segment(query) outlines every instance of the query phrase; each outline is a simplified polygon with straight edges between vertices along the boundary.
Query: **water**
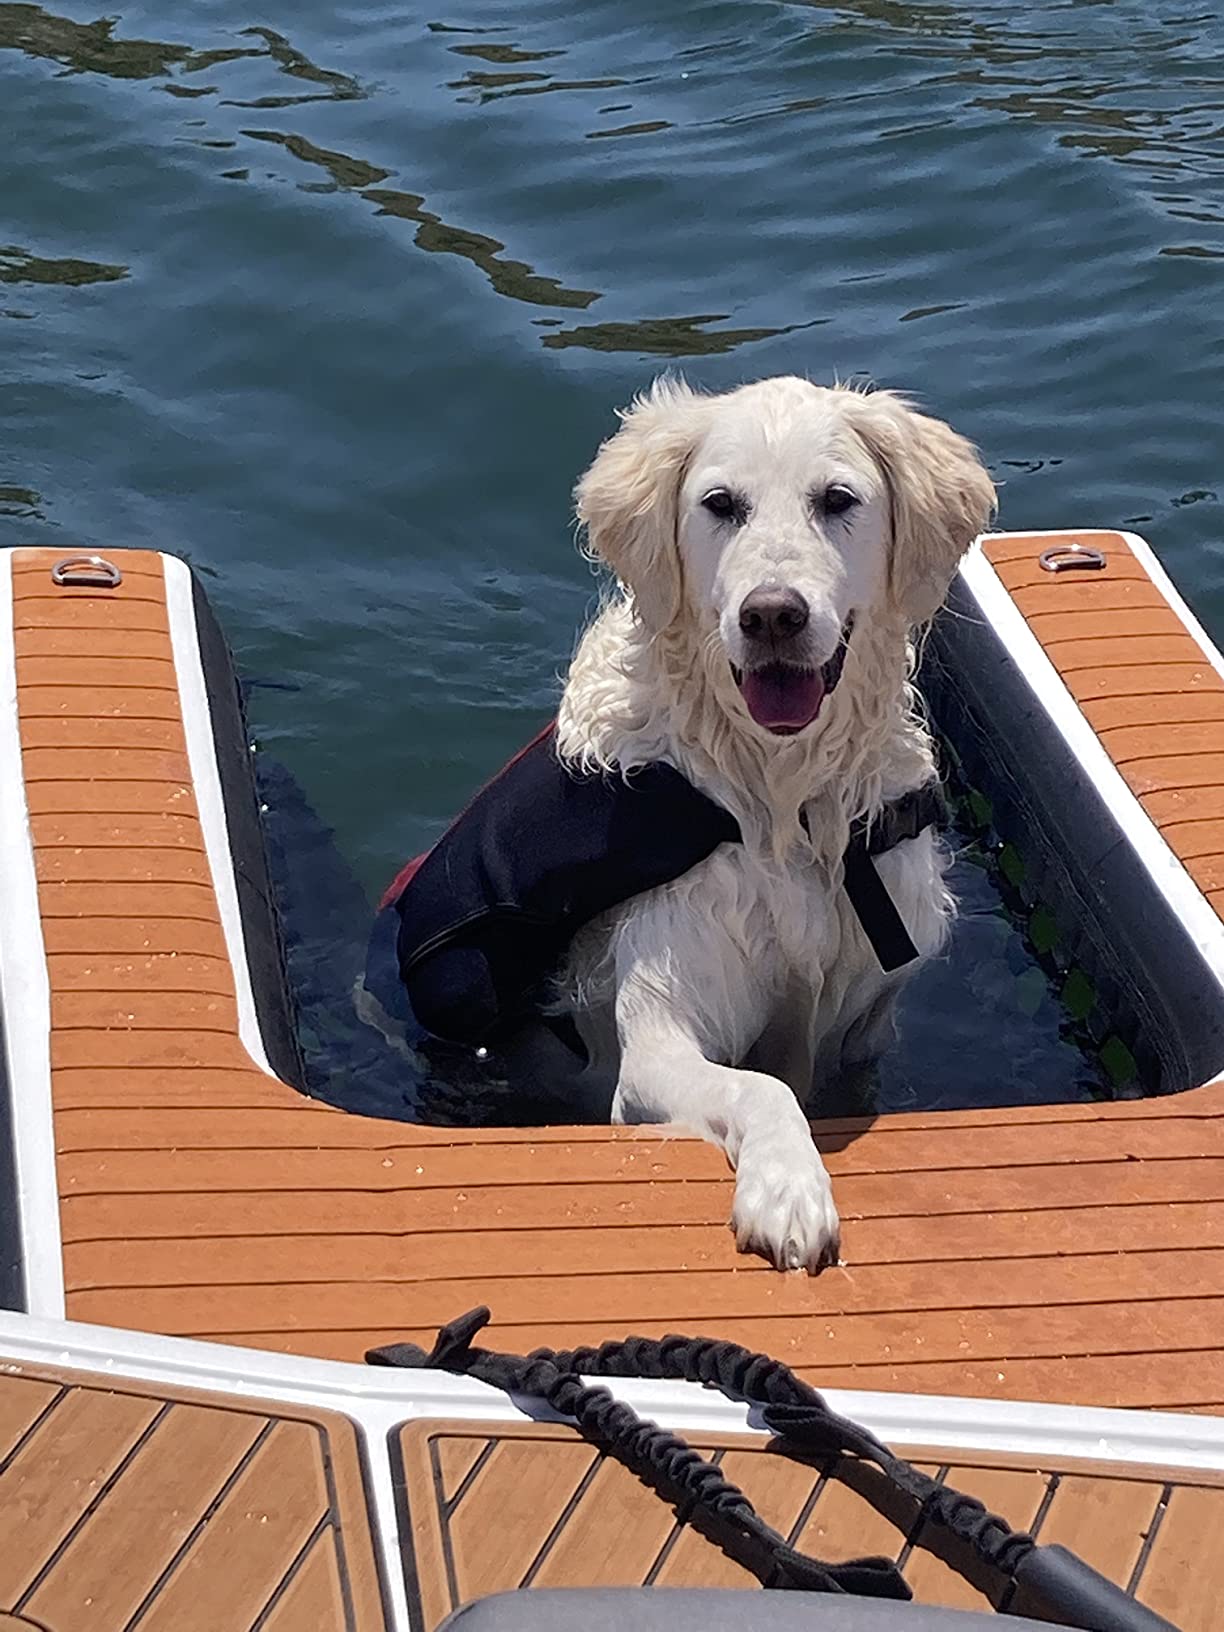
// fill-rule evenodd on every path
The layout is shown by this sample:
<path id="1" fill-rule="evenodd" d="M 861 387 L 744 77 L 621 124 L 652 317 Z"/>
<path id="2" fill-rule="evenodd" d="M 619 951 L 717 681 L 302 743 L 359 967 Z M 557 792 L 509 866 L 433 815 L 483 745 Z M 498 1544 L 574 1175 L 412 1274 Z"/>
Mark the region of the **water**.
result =
<path id="1" fill-rule="evenodd" d="M 572 545 L 568 491 L 622 402 L 665 362 L 712 388 L 780 370 L 871 377 L 912 391 L 980 442 L 1000 483 L 1004 525 L 1130 524 L 1145 532 L 1211 632 L 1224 637 L 1219 414 L 1224 258 L 1224 20 L 1196 0 L 1015 5 L 864 0 L 838 5 L 713 0 L 677 7 L 466 0 L 462 8 L 406 15 L 403 6 L 210 0 L 186 10 L 131 4 L 113 21 L 0 2 L 0 544 L 163 547 L 185 553 L 201 571 L 247 674 L 260 744 L 293 773 L 367 895 L 435 836 L 464 796 L 547 716 L 593 586 Z M 932 971 L 881 1084 L 885 1105 L 984 1102 L 1082 1092 L 1082 1069 L 982 881 L 961 869 L 971 896 L 951 971 Z"/>

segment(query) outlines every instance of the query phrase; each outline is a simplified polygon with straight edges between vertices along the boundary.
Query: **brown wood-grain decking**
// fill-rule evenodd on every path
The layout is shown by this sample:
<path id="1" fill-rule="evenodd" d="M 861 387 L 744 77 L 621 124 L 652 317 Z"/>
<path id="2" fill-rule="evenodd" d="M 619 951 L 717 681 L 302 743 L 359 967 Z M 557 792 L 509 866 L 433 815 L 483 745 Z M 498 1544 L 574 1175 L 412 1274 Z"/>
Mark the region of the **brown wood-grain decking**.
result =
<path id="1" fill-rule="evenodd" d="M 757 1578 L 618 1462 L 606 1459 L 567 1428 L 510 1424 L 492 1434 L 470 1423 L 423 1422 L 402 1429 L 392 1452 L 411 1518 L 412 1554 L 409 1588 L 419 1599 L 423 1632 L 431 1632 L 451 1609 L 472 1598 L 517 1588 L 641 1586 L 754 1588 Z M 1224 1590 L 1224 1555 L 1216 1539 L 1224 1519 L 1224 1478 L 1202 1474 L 1006 1456 L 982 1457 L 932 1448 L 913 1457 L 922 1468 L 1044 1542 L 1061 1544 L 1185 1632 L 1217 1632 Z M 799 1461 L 746 1437 L 689 1437 L 752 1502 L 765 1521 L 801 1551 L 831 1563 L 874 1554 L 897 1560 L 919 1603 L 980 1610 L 1003 1602 L 1007 1586 L 935 1527 L 920 1523 L 915 1505 L 896 1495 L 874 1469 L 852 1462 Z"/>
<path id="2" fill-rule="evenodd" d="M 371 1632 L 386 1626 L 369 1493 L 352 1424 L 342 1415 L 62 1368 L 4 1361 L 0 1386 L 0 1624 L 73 1632 Z M 604 1457 L 569 1427 L 417 1420 L 393 1430 L 389 1447 L 399 1509 L 401 1570 L 416 1632 L 431 1632 L 453 1607 L 490 1593 L 523 1587 L 661 1586 L 755 1587 L 755 1576 L 619 1463 Z M 1011 1455 L 972 1455 L 927 1447 L 913 1453 L 916 1464 L 1046 1542 L 1059 1542 L 1187 1632 L 1214 1632 L 1224 1581 L 1224 1556 L 1215 1543 L 1224 1514 L 1224 1475 Z M 764 1519 L 802 1551 L 829 1562 L 877 1553 L 899 1562 L 918 1602 L 968 1608 L 1005 1601 L 1006 1584 L 929 1524 L 869 1466 L 789 1457 L 759 1438 L 694 1435 L 690 1440 L 745 1492 Z"/>
<path id="3" fill-rule="evenodd" d="M 53 1095 L 68 1315 L 77 1319 L 348 1360 L 399 1336 L 425 1340 L 436 1325 L 479 1301 L 494 1309 L 489 1342 L 514 1349 L 668 1330 L 712 1332 L 779 1355 L 822 1384 L 1117 1405 L 1224 1409 L 1224 1083 L 1160 1101 L 900 1116 L 817 1127 L 844 1222 L 845 1266 L 809 1281 L 737 1255 L 727 1229 L 732 1179 L 715 1149 L 664 1130 L 448 1130 L 363 1119 L 316 1106 L 253 1068 L 238 1038 L 234 991 L 191 787 L 167 626 L 161 560 L 151 553 L 122 554 L 124 582 L 116 592 L 53 589 L 50 551 L 20 553 L 14 571 L 19 713 L 52 996 Z M 994 540 L 988 549 L 1128 775 L 1151 776 L 1147 725 L 1167 744 L 1174 729 L 1210 726 L 1224 751 L 1224 685 L 1183 629 L 1160 618 L 1160 599 L 1122 542 L 1107 534 L 1108 571 L 1043 575 L 1032 564 L 1050 540 Z M 1202 869 L 1224 866 L 1224 810 L 1191 751 L 1163 769 L 1155 798 L 1169 840 Z M 1161 624 L 1153 637 L 1110 628 L 1133 600 Z M 1158 639 L 1162 656 L 1136 658 L 1136 641 Z"/>
<path id="4" fill-rule="evenodd" d="M 1039 535 L 1004 535 L 986 541 L 984 552 L 1128 784 L 1217 912 L 1224 910 L 1224 684 L 1124 539 L 1112 531 L 1073 534 L 1076 540 L 1099 550 L 1107 557 L 1104 570 L 1048 572 L 1039 565 L 1040 554 L 1053 540 Z"/>
<path id="5" fill-rule="evenodd" d="M 13 1624 L 66 1632 L 374 1632 L 386 1625 L 355 1429 L 346 1417 L 57 1369 L 6 1364 L 0 1385 L 0 1609 L 12 1612 Z"/>

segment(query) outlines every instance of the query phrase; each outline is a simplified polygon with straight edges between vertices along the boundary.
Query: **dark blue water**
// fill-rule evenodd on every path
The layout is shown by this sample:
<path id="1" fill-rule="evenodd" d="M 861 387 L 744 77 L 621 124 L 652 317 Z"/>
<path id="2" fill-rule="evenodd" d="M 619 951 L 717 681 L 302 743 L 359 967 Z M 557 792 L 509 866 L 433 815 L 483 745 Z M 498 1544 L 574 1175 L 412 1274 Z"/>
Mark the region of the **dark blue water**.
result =
<path id="1" fill-rule="evenodd" d="M 290 769 L 362 890 L 370 894 L 548 714 L 593 586 L 572 545 L 568 491 L 622 402 L 665 362 L 714 388 L 773 371 L 866 375 L 913 391 L 980 442 L 1002 487 L 1005 525 L 1130 524 L 1145 532 L 1212 632 L 1224 635 L 1220 419 L 1224 253 L 1224 21 L 1206 4 L 1127 1 L 1035 5 L 718 3 L 466 4 L 460 12 L 206 0 L 190 9 L 127 5 L 116 18 L 0 3 L 0 544 L 149 545 L 184 552 L 201 570 L 246 672 L 287 689 L 256 689 L 251 706 L 262 746 Z M 1077 1092 L 1084 1071 L 985 881 L 975 873 L 952 967 L 927 974 L 881 1084 L 885 1104 L 983 1102 Z"/>

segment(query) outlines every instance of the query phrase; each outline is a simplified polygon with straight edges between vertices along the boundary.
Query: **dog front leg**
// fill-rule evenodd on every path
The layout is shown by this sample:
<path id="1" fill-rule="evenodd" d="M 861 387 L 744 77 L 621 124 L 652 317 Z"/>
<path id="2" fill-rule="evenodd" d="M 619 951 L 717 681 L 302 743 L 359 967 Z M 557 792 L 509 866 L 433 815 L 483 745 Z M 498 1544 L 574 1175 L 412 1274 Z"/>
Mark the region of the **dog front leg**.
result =
<path id="1" fill-rule="evenodd" d="M 812 1139 L 809 1124 L 792 1091 L 776 1077 L 714 1063 L 703 1050 L 695 1034 L 666 1012 L 645 1013 L 631 988 L 617 995 L 622 1064 L 611 1112 L 615 1123 L 677 1122 L 723 1148 L 736 1170 L 735 1198 L 730 1224 L 741 1252 L 758 1251 L 780 1269 L 804 1269 L 813 1275 L 839 1258 L 839 1223 L 827 1172 Z"/>

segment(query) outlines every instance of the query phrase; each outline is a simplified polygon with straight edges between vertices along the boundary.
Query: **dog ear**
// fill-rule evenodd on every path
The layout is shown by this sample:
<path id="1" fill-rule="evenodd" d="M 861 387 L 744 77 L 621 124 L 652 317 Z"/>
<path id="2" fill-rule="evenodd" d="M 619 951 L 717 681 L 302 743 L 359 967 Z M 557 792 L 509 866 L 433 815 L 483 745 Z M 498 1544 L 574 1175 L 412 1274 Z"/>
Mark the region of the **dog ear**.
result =
<path id="1" fill-rule="evenodd" d="M 961 557 L 992 517 L 996 502 L 995 488 L 973 445 L 944 423 L 915 411 L 899 394 L 883 391 L 860 397 L 854 423 L 886 479 L 892 508 L 892 537 L 889 558 L 889 592 L 894 606 L 910 624 L 921 624 L 934 615 L 943 600 Z"/>
<path id="2" fill-rule="evenodd" d="M 578 519 L 586 526 L 588 553 L 604 562 L 630 591 L 639 618 L 654 633 L 666 628 L 680 614 L 682 594 L 681 564 L 676 540 L 678 494 L 686 466 L 701 430 L 703 399 L 682 381 L 664 376 L 620 414 L 621 428 L 605 442 L 575 490 Z"/>

